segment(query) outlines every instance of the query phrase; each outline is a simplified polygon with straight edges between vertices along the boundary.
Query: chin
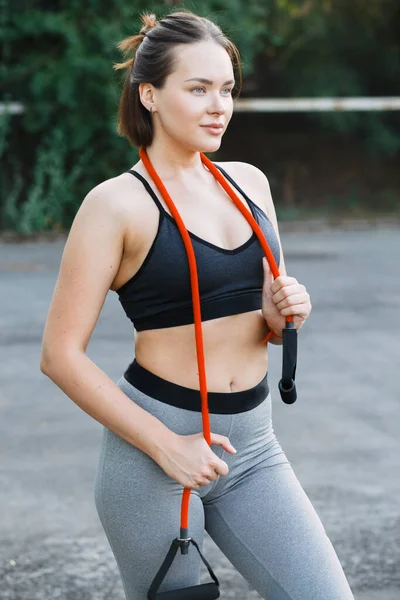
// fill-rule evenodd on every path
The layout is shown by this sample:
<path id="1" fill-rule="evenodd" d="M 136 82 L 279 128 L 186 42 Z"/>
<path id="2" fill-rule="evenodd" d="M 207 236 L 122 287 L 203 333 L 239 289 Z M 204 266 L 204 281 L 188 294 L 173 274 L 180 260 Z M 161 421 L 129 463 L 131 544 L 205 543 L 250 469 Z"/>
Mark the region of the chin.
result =
<path id="1" fill-rule="evenodd" d="M 210 140 L 209 143 L 205 143 L 203 141 L 201 145 L 200 143 L 198 148 L 202 153 L 209 152 L 213 152 L 219 149 L 220 148 L 222 139 L 220 138 L 214 140 Z"/>
<path id="2" fill-rule="evenodd" d="M 218 138 L 207 140 L 202 139 L 200 140 L 196 139 L 188 140 L 184 145 L 189 149 L 194 152 L 202 152 L 204 153 L 217 151 L 221 146 L 222 136 L 219 136 Z M 181 142 L 182 144 L 185 142 Z"/>

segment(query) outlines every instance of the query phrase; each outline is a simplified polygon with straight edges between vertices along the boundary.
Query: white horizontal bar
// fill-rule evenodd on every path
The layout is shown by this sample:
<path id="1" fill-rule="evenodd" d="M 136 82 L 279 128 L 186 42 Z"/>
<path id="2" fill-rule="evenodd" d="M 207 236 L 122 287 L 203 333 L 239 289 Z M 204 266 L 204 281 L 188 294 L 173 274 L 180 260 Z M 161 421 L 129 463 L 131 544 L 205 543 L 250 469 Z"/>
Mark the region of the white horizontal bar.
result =
<path id="1" fill-rule="evenodd" d="M 295 112 L 318 111 L 352 111 L 357 110 L 362 111 L 379 110 L 377 111 L 400 110 L 400 97 L 349 97 L 347 98 L 272 98 L 268 99 L 262 98 L 240 98 L 234 101 L 234 108 L 235 112 Z M 0 115 L 7 111 L 13 114 L 19 114 L 25 111 L 23 104 L 16 102 L 11 102 L 7 104 L 0 102 Z"/>
<path id="2" fill-rule="evenodd" d="M 400 97 L 350 97 L 346 98 L 273 98 L 269 99 L 259 98 L 240 98 L 234 101 L 234 110 L 240 112 L 292 112 L 315 111 L 350 111 L 359 110 L 363 111 L 378 110 L 384 111 L 389 110 L 400 110 Z"/>

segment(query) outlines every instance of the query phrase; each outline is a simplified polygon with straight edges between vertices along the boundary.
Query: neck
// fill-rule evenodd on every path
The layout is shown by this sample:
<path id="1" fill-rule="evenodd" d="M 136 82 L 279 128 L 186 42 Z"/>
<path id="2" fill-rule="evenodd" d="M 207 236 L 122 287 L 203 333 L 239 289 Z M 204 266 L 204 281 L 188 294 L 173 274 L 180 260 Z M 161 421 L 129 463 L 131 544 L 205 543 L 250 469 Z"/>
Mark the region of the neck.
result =
<path id="1" fill-rule="evenodd" d="M 199 151 L 192 151 L 182 148 L 182 146 L 165 146 L 161 147 L 154 143 L 145 149 L 150 161 L 157 173 L 163 181 L 183 182 L 195 179 L 204 179 L 205 172 L 209 170 L 203 165 Z"/>

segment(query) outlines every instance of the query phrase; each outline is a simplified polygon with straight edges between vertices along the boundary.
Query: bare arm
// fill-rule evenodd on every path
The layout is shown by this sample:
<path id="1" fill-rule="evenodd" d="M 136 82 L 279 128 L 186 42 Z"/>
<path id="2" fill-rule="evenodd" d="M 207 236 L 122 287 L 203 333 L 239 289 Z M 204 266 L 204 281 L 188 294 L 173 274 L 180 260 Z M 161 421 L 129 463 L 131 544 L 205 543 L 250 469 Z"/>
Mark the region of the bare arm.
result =
<path id="1" fill-rule="evenodd" d="M 266 212 L 268 216 L 274 227 L 275 232 L 277 237 L 280 249 L 280 256 L 279 271 L 280 275 L 287 275 L 283 252 L 282 246 L 280 238 L 276 213 L 272 197 L 268 179 L 260 170 L 261 175 L 264 185 L 265 193 L 264 197 L 266 204 Z M 269 339 L 269 343 L 276 345 L 283 345 L 283 338 L 273 336 Z"/>
<path id="2" fill-rule="evenodd" d="M 109 179 L 91 190 L 85 198 L 75 217 L 64 249 L 59 273 L 48 313 L 43 336 L 40 369 L 84 411 L 112 431 L 156 460 L 165 446 L 177 436 L 159 420 L 136 404 L 86 355 L 87 346 L 110 287 L 118 271 L 123 252 L 126 217 L 122 202 L 118 200 L 118 185 Z"/>
<path id="3" fill-rule="evenodd" d="M 264 205 L 264 209 L 274 228 L 277 238 L 280 250 L 280 262 L 278 266 L 280 275 L 286 276 L 287 275 L 283 252 L 282 246 L 280 238 L 276 213 L 268 179 L 262 171 L 253 165 L 246 163 L 242 163 L 249 169 L 251 174 L 255 179 L 256 183 L 255 187 L 259 192 L 260 203 Z M 274 345 L 283 345 L 283 339 L 273 335 L 267 342 Z"/>

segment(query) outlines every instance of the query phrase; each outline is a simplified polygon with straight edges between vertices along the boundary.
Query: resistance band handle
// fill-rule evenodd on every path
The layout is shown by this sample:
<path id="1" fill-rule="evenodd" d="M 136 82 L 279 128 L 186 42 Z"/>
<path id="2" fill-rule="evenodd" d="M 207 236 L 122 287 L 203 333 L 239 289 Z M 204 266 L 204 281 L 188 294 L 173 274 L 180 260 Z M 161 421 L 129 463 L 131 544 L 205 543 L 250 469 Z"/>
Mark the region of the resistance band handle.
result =
<path id="1" fill-rule="evenodd" d="M 215 583 L 209 583 L 196 586 L 192 586 L 165 592 L 156 593 L 155 600 L 215 600 L 220 597 L 219 588 Z"/>
<path id="2" fill-rule="evenodd" d="M 283 402 L 287 404 L 292 404 L 297 400 L 297 395 L 295 381 L 295 377 L 297 362 L 297 330 L 295 329 L 293 321 L 286 322 L 286 327 L 282 330 L 283 340 L 283 354 L 282 377 L 278 385 L 278 386 Z"/>
<path id="3" fill-rule="evenodd" d="M 212 600 L 219 597 L 219 581 L 209 564 L 202 554 L 197 543 L 191 538 L 183 540 L 175 538 L 172 542 L 168 552 L 148 591 L 147 596 L 148 600 L 174 600 L 179 598 L 191 600 L 198 598 L 198 600 Z M 190 543 L 194 545 L 214 582 L 207 584 L 185 588 L 179 590 L 157 593 L 157 591 L 165 577 L 171 565 L 178 550 L 182 543 L 186 544 Z M 202 590 L 202 595 L 196 596 L 197 590 Z"/>

